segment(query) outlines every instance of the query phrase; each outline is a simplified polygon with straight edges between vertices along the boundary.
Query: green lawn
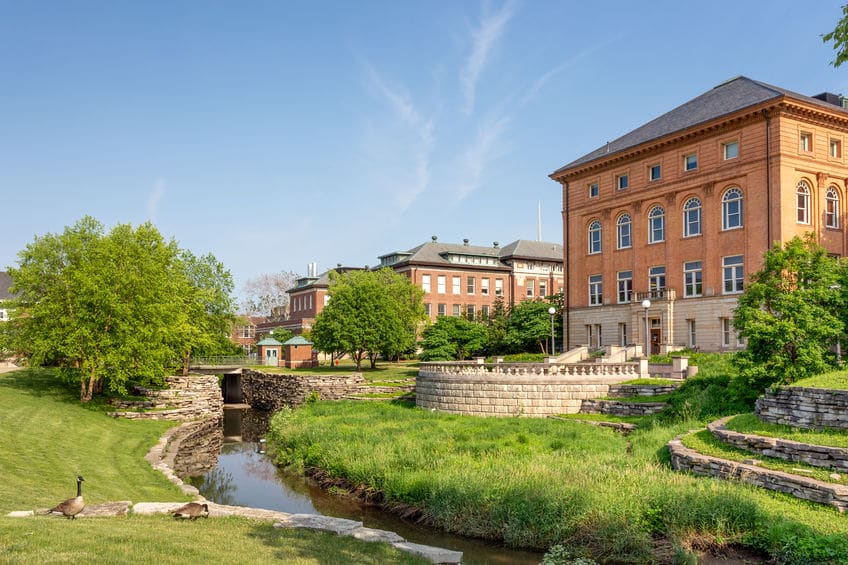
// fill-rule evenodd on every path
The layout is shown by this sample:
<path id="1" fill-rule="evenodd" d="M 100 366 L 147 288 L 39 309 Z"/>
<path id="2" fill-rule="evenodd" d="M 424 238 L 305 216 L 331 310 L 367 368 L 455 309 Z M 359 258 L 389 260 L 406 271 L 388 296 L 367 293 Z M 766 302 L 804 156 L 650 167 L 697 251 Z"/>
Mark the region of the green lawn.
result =
<path id="1" fill-rule="evenodd" d="M 666 442 L 697 424 L 692 421 L 663 426 L 656 422 L 625 436 L 605 428 L 554 419 L 512 418 L 479 418 L 420 410 L 407 403 L 317 402 L 296 410 L 284 410 L 273 419 L 271 436 L 278 461 L 295 469 L 318 466 L 333 475 L 383 492 L 389 501 L 423 509 L 425 518 L 436 526 L 458 534 L 502 540 L 511 546 L 545 549 L 558 542 L 584 549 L 600 561 L 649 563 L 658 537 L 684 548 L 699 544 L 742 544 L 789 563 L 848 563 L 848 520 L 830 507 L 815 505 L 745 485 L 676 473 L 669 468 Z"/>
<path id="2" fill-rule="evenodd" d="M 76 474 L 84 475 L 83 494 L 88 504 L 122 500 L 141 501 L 178 501 L 189 500 L 180 490 L 142 459 L 171 423 L 114 419 L 106 415 L 102 405 L 79 405 L 75 391 L 60 387 L 50 371 L 23 370 L 0 375 L 0 497 L 0 563 L 224 563 L 243 562 L 266 563 L 274 560 L 297 564 L 374 563 L 427 563 L 383 544 L 368 544 L 351 538 L 294 530 L 276 530 L 268 523 L 237 519 L 212 519 L 193 522 L 176 521 L 169 517 L 88 518 L 69 521 L 59 517 L 5 518 L 9 511 L 46 508 L 74 495 Z"/>
<path id="3" fill-rule="evenodd" d="M 848 432 L 835 430 L 807 430 L 784 425 L 772 424 L 761 421 L 754 413 L 735 416 L 725 424 L 728 429 L 742 433 L 781 438 L 808 444 L 833 447 L 848 448 Z"/>
<path id="4" fill-rule="evenodd" d="M 795 387 L 804 387 L 830 389 L 844 390 L 848 389 L 848 370 L 841 370 L 826 373 L 799 380 L 788 386 Z"/>

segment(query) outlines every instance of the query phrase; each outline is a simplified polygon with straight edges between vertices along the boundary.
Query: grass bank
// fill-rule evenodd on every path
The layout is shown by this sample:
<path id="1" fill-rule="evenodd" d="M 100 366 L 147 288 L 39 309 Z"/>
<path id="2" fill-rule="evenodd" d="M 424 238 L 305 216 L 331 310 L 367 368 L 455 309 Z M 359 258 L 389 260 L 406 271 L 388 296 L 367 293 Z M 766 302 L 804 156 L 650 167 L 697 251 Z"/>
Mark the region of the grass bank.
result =
<path id="1" fill-rule="evenodd" d="M 679 474 L 668 468 L 666 441 L 696 424 L 692 422 L 644 426 L 626 437 L 606 429 L 573 422 L 525 418 L 484 419 L 419 410 L 408 404 L 336 403 L 317 402 L 296 410 L 284 410 L 273 419 L 271 433 L 279 463 L 298 469 L 316 467 L 383 493 L 390 503 L 419 507 L 433 525 L 458 534 L 506 541 L 510 546 L 544 549 L 558 543 L 582 548 L 601 562 L 647 563 L 657 554 L 658 539 L 681 549 L 706 543 L 718 546 L 735 544 L 753 548 L 782 563 L 848 563 L 848 521 L 835 510 L 737 484 Z"/>
<path id="2" fill-rule="evenodd" d="M 176 501 L 188 499 L 142 458 L 171 423 L 122 420 L 108 417 L 101 405 L 79 405 L 75 390 L 69 390 L 59 384 L 49 371 L 24 370 L 0 375 L 0 497 L 0 563 L 185 563 L 282 562 L 300 564 L 351 563 L 427 563 L 383 544 L 371 544 L 328 534 L 273 529 L 271 524 L 239 519 L 212 519 L 194 522 L 175 521 L 169 516 L 148 517 L 90 518 L 69 521 L 59 517 L 5 518 L 9 511 L 48 508 L 75 494 L 75 475 L 82 474 L 86 480 L 83 493 L 88 504 L 119 500 L 146 501 Z"/>

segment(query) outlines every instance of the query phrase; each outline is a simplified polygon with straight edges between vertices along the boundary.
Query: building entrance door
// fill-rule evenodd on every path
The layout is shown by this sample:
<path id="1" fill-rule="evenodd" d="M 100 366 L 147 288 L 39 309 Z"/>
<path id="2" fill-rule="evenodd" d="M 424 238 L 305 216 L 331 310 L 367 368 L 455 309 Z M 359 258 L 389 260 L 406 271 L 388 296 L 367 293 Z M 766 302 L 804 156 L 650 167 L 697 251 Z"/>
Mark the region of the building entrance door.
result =
<path id="1" fill-rule="evenodd" d="M 268 348 L 265 352 L 266 356 L 265 361 L 265 366 L 278 366 L 278 352 L 276 348 Z"/>
<path id="2" fill-rule="evenodd" d="M 656 355 L 660 354 L 660 345 L 662 341 L 662 329 L 659 327 L 652 327 L 650 331 L 650 342 L 651 344 L 650 351 L 652 355 Z"/>

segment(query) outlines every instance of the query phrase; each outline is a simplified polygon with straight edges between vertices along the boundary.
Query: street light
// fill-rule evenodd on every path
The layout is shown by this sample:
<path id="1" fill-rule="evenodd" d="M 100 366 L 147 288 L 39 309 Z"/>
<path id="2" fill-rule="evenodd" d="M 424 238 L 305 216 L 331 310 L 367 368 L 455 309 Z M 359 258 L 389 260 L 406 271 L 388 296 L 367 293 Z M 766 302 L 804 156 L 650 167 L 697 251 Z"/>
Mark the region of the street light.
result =
<path id="1" fill-rule="evenodd" d="M 645 357 L 648 358 L 650 357 L 649 342 L 650 339 L 649 334 L 649 328 L 648 309 L 650 308 L 651 304 L 650 300 L 644 299 L 641 304 L 645 311 Z"/>
<path id="2" fill-rule="evenodd" d="M 551 319 L 551 356 L 555 355 L 555 344 L 554 323 L 554 317 L 556 310 L 553 306 L 548 309 Z"/>

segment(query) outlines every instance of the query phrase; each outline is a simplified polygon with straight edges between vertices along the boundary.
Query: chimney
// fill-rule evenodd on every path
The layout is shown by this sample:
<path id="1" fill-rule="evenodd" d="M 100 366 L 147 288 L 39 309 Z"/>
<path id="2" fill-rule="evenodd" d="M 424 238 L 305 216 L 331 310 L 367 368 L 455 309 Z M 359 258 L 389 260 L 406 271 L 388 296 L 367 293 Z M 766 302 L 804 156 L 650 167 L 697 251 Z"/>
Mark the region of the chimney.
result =
<path id="1" fill-rule="evenodd" d="M 463 241 L 464 246 L 468 246 L 470 240 L 468 238 L 464 238 Z"/>
<path id="2" fill-rule="evenodd" d="M 436 235 L 432 235 L 431 238 L 431 239 L 433 243 L 437 242 L 437 238 L 438 239 Z"/>
<path id="3" fill-rule="evenodd" d="M 494 241 L 493 243 L 493 247 L 497 249 L 498 247 L 499 249 L 499 243 L 498 241 Z"/>

